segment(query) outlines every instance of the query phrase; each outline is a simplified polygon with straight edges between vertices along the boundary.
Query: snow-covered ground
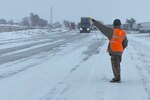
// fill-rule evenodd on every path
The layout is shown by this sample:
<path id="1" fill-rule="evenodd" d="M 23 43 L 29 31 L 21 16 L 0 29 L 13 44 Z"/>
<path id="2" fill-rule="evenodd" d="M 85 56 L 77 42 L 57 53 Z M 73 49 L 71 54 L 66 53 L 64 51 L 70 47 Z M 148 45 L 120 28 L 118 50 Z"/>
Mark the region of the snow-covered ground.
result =
<path id="1" fill-rule="evenodd" d="M 0 33 L 0 86 L 0 100 L 149 100 L 150 98 L 150 58 L 149 60 L 150 55 L 149 51 L 150 51 L 150 34 L 128 34 L 129 44 L 123 55 L 121 66 L 122 78 L 122 82 L 113 84 L 108 81 L 113 77 L 112 71 L 111 69 L 110 58 L 106 51 L 107 47 L 108 41 L 101 33 L 97 31 L 99 40 L 97 40 L 96 33 L 94 32 L 86 34 L 86 33 L 81 34 L 76 31 L 70 31 L 66 32 L 65 30 L 58 29 L 53 31 L 43 30 L 30 30 L 15 32 Z"/>

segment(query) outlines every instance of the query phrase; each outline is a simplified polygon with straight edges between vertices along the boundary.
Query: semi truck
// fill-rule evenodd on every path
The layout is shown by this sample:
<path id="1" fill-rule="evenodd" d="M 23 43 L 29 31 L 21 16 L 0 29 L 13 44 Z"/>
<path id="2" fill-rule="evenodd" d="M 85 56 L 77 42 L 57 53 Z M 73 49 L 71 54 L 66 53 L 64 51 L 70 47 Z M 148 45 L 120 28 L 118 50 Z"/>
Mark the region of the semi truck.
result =
<path id="1" fill-rule="evenodd" d="M 81 17 L 80 26 L 80 33 L 90 33 L 91 31 L 92 25 L 91 21 L 89 17 Z"/>
<path id="2" fill-rule="evenodd" d="M 140 26 L 139 31 L 141 33 L 149 33 L 150 31 L 150 22 L 142 22 L 144 23 L 140 23 L 139 26 Z"/>

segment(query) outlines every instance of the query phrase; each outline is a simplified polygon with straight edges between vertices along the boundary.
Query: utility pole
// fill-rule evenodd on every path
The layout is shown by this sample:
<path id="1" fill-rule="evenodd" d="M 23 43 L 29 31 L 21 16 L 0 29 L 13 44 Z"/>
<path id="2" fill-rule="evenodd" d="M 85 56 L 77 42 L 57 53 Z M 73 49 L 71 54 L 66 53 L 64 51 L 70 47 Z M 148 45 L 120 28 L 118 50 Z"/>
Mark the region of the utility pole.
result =
<path id="1" fill-rule="evenodd" d="M 51 7 L 51 11 L 50 20 L 50 26 L 53 27 L 53 7 Z"/>

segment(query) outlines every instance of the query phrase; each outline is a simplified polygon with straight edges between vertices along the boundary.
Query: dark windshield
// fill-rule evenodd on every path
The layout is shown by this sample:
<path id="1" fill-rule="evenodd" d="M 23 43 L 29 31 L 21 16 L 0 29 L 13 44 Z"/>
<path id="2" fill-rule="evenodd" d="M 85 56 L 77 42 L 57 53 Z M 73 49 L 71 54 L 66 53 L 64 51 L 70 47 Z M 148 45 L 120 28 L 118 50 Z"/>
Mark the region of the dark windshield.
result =
<path id="1" fill-rule="evenodd" d="M 90 23 L 90 22 L 89 18 L 81 18 L 81 23 L 84 24 L 85 23 L 86 24 Z"/>

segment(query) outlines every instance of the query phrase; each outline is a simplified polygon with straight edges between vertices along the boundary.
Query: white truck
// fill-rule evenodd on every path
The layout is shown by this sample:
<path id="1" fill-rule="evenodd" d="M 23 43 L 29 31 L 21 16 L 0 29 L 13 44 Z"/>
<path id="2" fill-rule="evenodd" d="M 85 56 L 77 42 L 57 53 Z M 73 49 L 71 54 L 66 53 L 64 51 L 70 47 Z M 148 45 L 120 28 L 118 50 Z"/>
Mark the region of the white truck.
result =
<path id="1" fill-rule="evenodd" d="M 140 26 L 139 31 L 141 33 L 150 33 L 150 22 L 142 22 L 144 23 L 140 23 L 139 26 Z"/>

